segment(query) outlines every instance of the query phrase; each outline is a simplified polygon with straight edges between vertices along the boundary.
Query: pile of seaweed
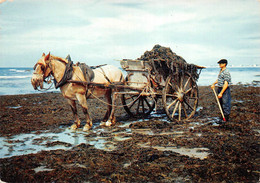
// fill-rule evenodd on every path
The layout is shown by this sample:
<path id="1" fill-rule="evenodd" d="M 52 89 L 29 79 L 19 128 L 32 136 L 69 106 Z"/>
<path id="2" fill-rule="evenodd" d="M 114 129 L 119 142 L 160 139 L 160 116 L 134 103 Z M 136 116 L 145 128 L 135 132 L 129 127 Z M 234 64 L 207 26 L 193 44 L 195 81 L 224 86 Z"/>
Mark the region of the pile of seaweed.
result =
<path id="1" fill-rule="evenodd" d="M 164 80 L 165 79 L 171 74 L 183 75 L 185 72 L 189 72 L 193 77 L 196 81 L 198 79 L 199 75 L 197 72 L 197 67 L 193 64 L 189 64 L 180 56 L 179 56 L 175 53 L 168 47 L 164 47 L 158 44 L 156 45 L 155 45 L 151 51 L 147 51 L 137 60 L 141 60 L 148 61 L 149 63 L 152 67 L 152 74 L 156 75 L 158 74 L 163 75 Z"/>

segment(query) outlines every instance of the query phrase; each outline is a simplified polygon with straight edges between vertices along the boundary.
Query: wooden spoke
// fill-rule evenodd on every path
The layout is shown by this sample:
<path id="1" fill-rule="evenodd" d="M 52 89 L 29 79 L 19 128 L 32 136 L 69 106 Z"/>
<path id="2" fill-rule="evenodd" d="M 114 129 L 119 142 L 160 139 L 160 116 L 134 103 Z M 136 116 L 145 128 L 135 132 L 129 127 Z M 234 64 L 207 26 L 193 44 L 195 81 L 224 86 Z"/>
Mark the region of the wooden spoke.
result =
<path id="1" fill-rule="evenodd" d="M 171 86 L 171 88 L 174 88 L 172 84 L 170 83 L 169 82 L 169 86 Z"/>
<path id="2" fill-rule="evenodd" d="M 145 103 L 146 103 L 150 110 L 152 110 L 153 109 L 149 102 L 148 103 L 147 98 L 144 98 Z"/>
<path id="3" fill-rule="evenodd" d="M 177 82 L 173 79 L 172 78 L 169 82 L 169 86 L 171 86 L 171 87 L 174 91 L 178 91 L 180 89 L 178 85 L 174 84 Z"/>
<path id="4" fill-rule="evenodd" d="M 180 102 L 178 101 L 174 108 L 173 112 L 172 113 L 172 118 L 173 118 L 176 111 Z"/>
<path id="5" fill-rule="evenodd" d="M 175 99 L 167 108 L 168 111 L 171 107 L 173 105 L 177 102 L 178 99 Z"/>
<path id="6" fill-rule="evenodd" d="M 185 84 L 183 88 L 185 92 L 185 90 L 190 80 L 190 77 L 189 77 Z"/>
<path id="7" fill-rule="evenodd" d="M 184 103 L 185 102 L 187 106 L 193 110 L 195 109 L 191 106 L 190 105 L 185 99 Z"/>
<path id="8" fill-rule="evenodd" d="M 192 88 L 189 88 L 188 90 L 184 92 L 186 94 L 192 90 Z"/>
<path id="9" fill-rule="evenodd" d="M 181 77 L 180 82 L 180 88 L 183 88 L 183 77 Z"/>
<path id="10" fill-rule="evenodd" d="M 142 105 L 142 110 L 143 108 L 142 112 L 145 113 L 144 98 L 143 97 L 141 101 Z"/>
<path id="11" fill-rule="evenodd" d="M 179 91 L 180 89 L 181 88 L 177 85 L 175 85 L 176 89 L 176 91 Z"/>
<path id="12" fill-rule="evenodd" d="M 133 100 L 131 105 L 128 107 L 130 108 L 134 107 L 133 106 L 137 101 L 138 100 Z M 132 98 L 132 97 L 131 96 L 131 98 Z"/>
<path id="13" fill-rule="evenodd" d="M 180 101 L 179 106 L 179 122 L 181 119 L 181 111 L 182 103 Z"/>
<path id="14" fill-rule="evenodd" d="M 177 94 L 175 93 L 173 94 L 166 94 L 167 97 L 177 97 Z"/>
<path id="15" fill-rule="evenodd" d="M 139 100 L 138 99 L 138 104 L 136 110 L 136 114 L 139 114 L 139 110 L 141 99 L 142 101 L 141 96 Z"/>
<path id="16" fill-rule="evenodd" d="M 188 117 L 187 112 L 187 111 L 184 104 L 183 105 L 183 109 L 186 119 Z"/>

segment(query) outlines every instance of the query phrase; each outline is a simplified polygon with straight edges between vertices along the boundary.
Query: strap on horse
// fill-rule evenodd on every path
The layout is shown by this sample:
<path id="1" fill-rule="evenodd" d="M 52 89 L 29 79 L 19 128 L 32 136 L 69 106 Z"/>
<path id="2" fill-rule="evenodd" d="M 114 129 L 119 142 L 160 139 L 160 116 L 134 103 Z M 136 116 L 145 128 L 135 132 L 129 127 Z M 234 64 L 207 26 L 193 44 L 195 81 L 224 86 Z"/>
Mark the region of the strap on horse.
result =
<path id="1" fill-rule="evenodd" d="M 100 68 L 102 72 L 102 73 L 107 81 L 111 84 L 112 83 L 106 75 L 103 69 L 102 68 L 101 66 Z"/>

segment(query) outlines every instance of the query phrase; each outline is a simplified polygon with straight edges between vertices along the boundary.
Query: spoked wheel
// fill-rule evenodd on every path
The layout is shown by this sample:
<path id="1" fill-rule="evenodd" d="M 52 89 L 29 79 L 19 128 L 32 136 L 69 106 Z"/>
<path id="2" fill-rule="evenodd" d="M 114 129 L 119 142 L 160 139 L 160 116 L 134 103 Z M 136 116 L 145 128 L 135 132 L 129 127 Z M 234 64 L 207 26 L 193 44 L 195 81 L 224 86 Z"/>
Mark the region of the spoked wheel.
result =
<path id="1" fill-rule="evenodd" d="M 183 120 L 187 120 L 191 118 L 195 114 L 198 103 L 198 88 L 196 83 L 189 74 L 185 74 L 184 76 L 177 78 L 172 77 L 174 76 L 168 76 L 165 87 L 163 93 L 163 100 L 164 108 L 168 117 L 173 121 L 175 120 L 179 121 Z"/>
<path id="2" fill-rule="evenodd" d="M 155 107 L 156 98 L 154 98 L 151 96 L 142 96 L 138 94 L 134 94 L 128 93 L 130 94 L 123 94 L 121 99 L 124 106 L 124 108 L 129 115 L 133 117 L 140 116 L 144 116 L 148 115 L 152 112 Z"/>

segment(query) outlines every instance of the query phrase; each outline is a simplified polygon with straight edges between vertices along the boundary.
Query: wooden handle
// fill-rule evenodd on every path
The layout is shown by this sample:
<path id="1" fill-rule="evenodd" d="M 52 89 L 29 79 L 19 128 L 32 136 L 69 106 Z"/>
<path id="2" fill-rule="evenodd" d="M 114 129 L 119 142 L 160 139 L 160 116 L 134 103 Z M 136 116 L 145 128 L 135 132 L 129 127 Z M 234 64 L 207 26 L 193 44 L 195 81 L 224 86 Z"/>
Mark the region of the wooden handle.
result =
<path id="1" fill-rule="evenodd" d="M 219 108 L 224 121 L 226 122 L 225 116 L 224 116 L 222 108 L 219 101 L 218 97 L 214 88 L 212 89 L 215 95 Z"/>

